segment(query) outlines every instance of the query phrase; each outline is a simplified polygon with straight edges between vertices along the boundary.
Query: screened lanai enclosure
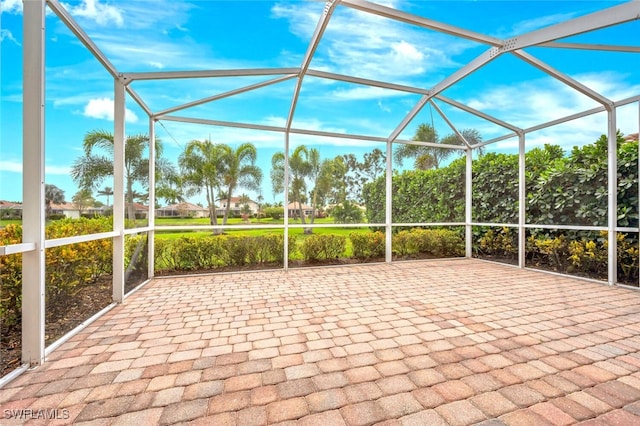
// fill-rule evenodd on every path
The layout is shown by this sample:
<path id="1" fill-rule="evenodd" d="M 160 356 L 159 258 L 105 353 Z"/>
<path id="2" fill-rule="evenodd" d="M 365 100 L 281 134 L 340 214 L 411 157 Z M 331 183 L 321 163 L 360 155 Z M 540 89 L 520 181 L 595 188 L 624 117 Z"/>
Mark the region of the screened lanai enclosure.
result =
<path id="1" fill-rule="evenodd" d="M 2 64 L 21 78 L 22 128 L 19 179 L 3 178 L 2 187 L 22 185 L 22 202 L 10 207 L 21 216 L 21 224 L 4 224 L 2 255 L 2 339 L 14 352 L 3 352 L 4 384 L 42 362 L 69 338 L 160 275 L 278 269 L 286 272 L 299 267 L 359 263 L 395 263 L 418 259 L 480 259 L 573 276 L 611 286 L 639 287 L 639 192 L 638 133 L 640 126 L 640 2 L 572 2 L 563 15 L 547 16 L 545 1 L 522 8 L 520 22 L 505 22 L 503 16 L 486 16 L 495 31 L 477 31 L 478 25 L 462 26 L 449 2 L 422 2 L 419 13 L 408 5 L 360 0 L 278 3 L 244 2 L 244 19 L 209 34 L 210 48 L 190 39 L 181 19 L 186 3 L 158 12 L 157 22 L 176 20 L 166 31 L 181 34 L 182 48 L 173 50 L 140 34 L 146 3 L 111 4 L 135 15 L 140 21 L 123 25 L 103 3 L 97 13 L 105 26 L 85 28 L 90 11 L 84 2 L 68 4 L 53 0 L 27 0 L 21 10 L 20 62 Z M 49 163 L 53 155 L 66 157 L 64 176 L 106 203 L 81 206 L 83 197 L 74 197 L 75 210 L 86 218 L 51 220 L 47 186 L 58 173 Z M 206 59 L 236 45 L 255 56 L 230 60 Z M 236 169 L 224 165 L 195 167 L 222 157 L 222 152 L 236 153 Z M 276 19 L 288 19 L 287 34 L 276 37 L 268 25 Z M 227 2 L 204 2 L 218 5 L 210 17 L 215 22 L 225 22 Z M 65 113 L 58 108 L 73 98 L 84 84 L 87 96 Z M 81 160 L 102 161 L 103 174 L 83 174 L 92 165 Z M 458 3 L 478 14 L 483 2 Z M 80 115 L 113 121 L 84 124 Z M 51 322 L 52 312 L 63 313 L 64 325 Z M 2 146 L 20 145 L 3 134 Z M 18 330 L 20 338 L 8 340 L 9 329 Z M 420 273 L 427 273 L 429 263 L 420 263 Z M 505 8 L 520 8 L 516 2 L 503 4 Z M 454 272 L 458 260 L 445 263 Z M 19 123 L 20 113 L 5 120 Z M 92 305 L 90 313 L 76 306 Z"/>

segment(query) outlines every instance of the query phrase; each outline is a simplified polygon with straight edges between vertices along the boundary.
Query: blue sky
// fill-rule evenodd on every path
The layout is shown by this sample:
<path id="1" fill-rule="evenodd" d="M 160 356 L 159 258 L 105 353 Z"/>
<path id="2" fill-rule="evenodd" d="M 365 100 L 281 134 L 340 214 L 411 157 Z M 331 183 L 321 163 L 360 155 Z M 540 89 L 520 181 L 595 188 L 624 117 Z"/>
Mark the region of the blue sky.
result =
<path id="1" fill-rule="evenodd" d="M 271 1 L 82 0 L 63 3 L 120 72 L 251 68 L 299 67 L 325 3 L 321 2 Z M 338 6 L 310 65 L 313 69 L 425 88 L 429 88 L 486 50 L 488 46 Z M 113 130 L 113 80 L 52 12 L 47 15 L 46 181 L 63 189 L 68 201 L 78 189 L 69 176 L 70 165 L 80 155 L 84 134 L 95 129 Z M 598 106 L 593 101 L 512 56 L 504 55 L 442 93 L 446 96 L 523 128 Z M 306 76 L 292 127 L 387 137 L 418 100 L 419 95 L 338 82 Z M 437 1 L 381 1 L 402 11 L 504 39 L 622 3 L 613 1 Z M 0 200 L 20 200 L 22 196 L 21 100 L 22 22 L 21 0 L 1 0 L 1 61 Z M 630 53 L 583 51 L 537 47 L 526 51 L 615 101 L 640 93 L 640 55 Z M 281 126 L 286 122 L 295 83 L 294 79 L 176 113 L 180 116 Z M 210 138 L 217 143 L 253 142 L 259 149 L 259 163 L 268 177 L 271 155 L 283 147 L 284 136 L 280 133 L 207 126 L 162 121 L 155 132 L 163 142 L 166 157 L 175 162 L 189 140 Z M 133 82 L 132 86 L 154 112 L 273 78 L 269 77 L 237 77 Z M 546 143 L 555 143 L 567 148 L 595 141 L 606 129 L 606 115 L 600 114 L 528 135 L 527 149 Z M 351 152 L 360 155 L 384 144 L 350 140 L 291 135 L 291 143 L 319 147 L 324 159 Z M 639 21 L 578 36 L 563 41 L 638 46 Z M 477 128 L 486 141 L 509 131 L 441 103 L 437 103 L 458 128 Z M 435 111 L 425 107 L 400 135 L 400 139 L 411 139 L 419 123 L 433 123 L 442 136 L 452 132 Z M 148 133 L 147 115 L 131 99 L 127 99 L 127 134 Z M 625 134 L 638 132 L 638 105 L 618 110 L 618 127 Z M 515 153 L 516 140 L 505 140 L 487 149 Z M 268 178 L 262 187 L 266 202 L 274 199 Z M 106 180 L 102 186 L 113 186 Z"/>

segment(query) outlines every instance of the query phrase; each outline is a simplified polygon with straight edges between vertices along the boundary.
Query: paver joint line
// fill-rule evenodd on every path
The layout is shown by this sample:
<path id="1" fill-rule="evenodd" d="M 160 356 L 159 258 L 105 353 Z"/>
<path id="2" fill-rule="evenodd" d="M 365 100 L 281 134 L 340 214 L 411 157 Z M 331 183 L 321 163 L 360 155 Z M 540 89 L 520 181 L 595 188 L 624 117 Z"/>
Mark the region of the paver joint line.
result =
<path id="1" fill-rule="evenodd" d="M 70 422 L 125 424 L 211 424 L 261 424 L 285 422 L 356 425 L 383 422 L 390 424 L 566 424 L 587 420 L 601 424 L 640 424 L 640 349 L 639 292 L 472 260 L 439 260 L 315 269 L 164 278 L 150 283 L 54 351 L 45 365 L 23 374 L 0 390 L 0 414 L 51 409 L 67 410 Z"/>

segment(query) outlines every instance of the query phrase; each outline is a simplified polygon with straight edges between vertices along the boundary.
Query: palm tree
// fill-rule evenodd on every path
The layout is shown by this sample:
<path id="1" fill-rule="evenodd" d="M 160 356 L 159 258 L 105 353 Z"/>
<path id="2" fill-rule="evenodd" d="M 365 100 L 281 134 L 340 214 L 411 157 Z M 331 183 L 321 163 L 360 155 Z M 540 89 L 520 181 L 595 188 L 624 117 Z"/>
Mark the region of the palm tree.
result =
<path id="1" fill-rule="evenodd" d="M 178 162 L 182 172 L 183 180 L 186 190 L 187 195 L 193 195 L 199 193 L 204 190 L 208 206 L 211 225 L 217 225 L 216 204 L 216 199 L 215 195 L 220 189 L 223 182 L 224 161 L 226 152 L 222 145 L 214 144 L 209 140 L 202 141 L 194 140 L 186 145 L 184 152 L 180 156 Z M 219 234 L 221 232 L 217 231 L 213 233 Z"/>
<path id="2" fill-rule="evenodd" d="M 71 175 L 74 181 L 83 189 L 95 190 L 105 178 L 113 176 L 114 172 L 113 166 L 114 150 L 114 137 L 112 133 L 101 130 L 95 130 L 86 134 L 83 142 L 84 156 L 77 159 L 72 166 Z M 135 216 L 133 204 L 134 184 L 139 183 L 148 191 L 149 162 L 148 158 L 144 158 L 145 150 L 148 150 L 149 140 L 148 135 L 138 134 L 139 135 L 128 136 L 125 141 L 125 157 L 124 161 L 125 175 L 125 199 L 127 207 L 127 216 L 134 220 Z M 155 142 L 156 164 L 156 172 L 161 176 L 163 168 L 167 167 L 167 162 L 161 158 L 163 147 L 157 138 Z M 95 152 L 100 149 L 103 152 Z"/>
<path id="3" fill-rule="evenodd" d="M 408 145 L 404 144 L 397 148 L 394 154 L 396 162 L 401 166 L 405 158 L 414 158 L 414 168 L 425 170 L 434 168 L 438 169 L 446 159 L 448 159 L 455 151 L 451 149 L 417 145 Z M 412 140 L 417 141 L 456 145 L 462 145 L 463 141 L 455 134 L 448 135 L 440 140 L 437 133 L 433 126 L 424 123 L 419 125 Z M 482 138 L 478 131 L 474 129 L 465 129 L 460 132 L 467 142 L 472 145 L 481 142 Z M 480 152 L 483 152 L 482 147 Z"/>
<path id="4" fill-rule="evenodd" d="M 241 187 L 250 190 L 259 191 L 262 178 L 262 170 L 255 164 L 257 157 L 257 151 L 254 145 L 250 143 L 243 143 L 234 150 L 227 145 L 221 145 L 225 153 L 222 168 L 223 183 L 225 187 L 226 202 L 226 206 L 223 219 L 224 226 L 227 222 L 234 190 Z"/>
<path id="5" fill-rule="evenodd" d="M 97 191 L 97 195 L 102 196 L 106 196 L 106 206 L 109 207 L 109 198 L 112 194 L 113 196 L 113 190 L 111 187 L 107 186 L 106 186 L 101 190 Z"/>
<path id="6" fill-rule="evenodd" d="M 52 209 L 51 204 L 61 204 L 65 203 L 64 191 L 54 185 L 50 184 L 45 184 L 45 193 L 46 213 L 46 217 L 51 216 Z"/>
<path id="7" fill-rule="evenodd" d="M 307 188 L 306 178 L 310 176 L 313 167 L 309 160 L 309 150 L 303 145 L 299 145 L 289 157 L 289 170 L 290 174 L 289 185 L 289 196 L 295 208 L 296 202 L 300 213 L 301 223 L 305 225 L 305 216 L 302 207 L 303 198 Z M 271 177 L 274 194 L 284 190 L 285 162 L 285 157 L 283 152 L 276 152 L 272 158 L 272 162 Z M 310 228 L 305 228 L 304 232 L 307 234 L 312 232 Z"/>

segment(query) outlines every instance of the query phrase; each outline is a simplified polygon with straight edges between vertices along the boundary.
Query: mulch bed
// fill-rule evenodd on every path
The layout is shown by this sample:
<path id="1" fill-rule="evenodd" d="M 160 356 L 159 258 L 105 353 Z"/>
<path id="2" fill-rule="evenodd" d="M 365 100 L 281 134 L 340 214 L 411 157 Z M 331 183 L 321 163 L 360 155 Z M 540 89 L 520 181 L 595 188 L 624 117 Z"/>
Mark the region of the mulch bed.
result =
<path id="1" fill-rule="evenodd" d="M 48 345 L 55 341 L 84 321 L 108 305 L 112 303 L 112 281 L 111 276 L 102 276 L 94 283 L 82 287 L 75 295 L 61 298 L 56 303 L 46 307 L 45 314 L 45 344 Z M 21 366 L 21 323 L 10 326 L 2 327 L 0 335 L 0 377 Z"/>

